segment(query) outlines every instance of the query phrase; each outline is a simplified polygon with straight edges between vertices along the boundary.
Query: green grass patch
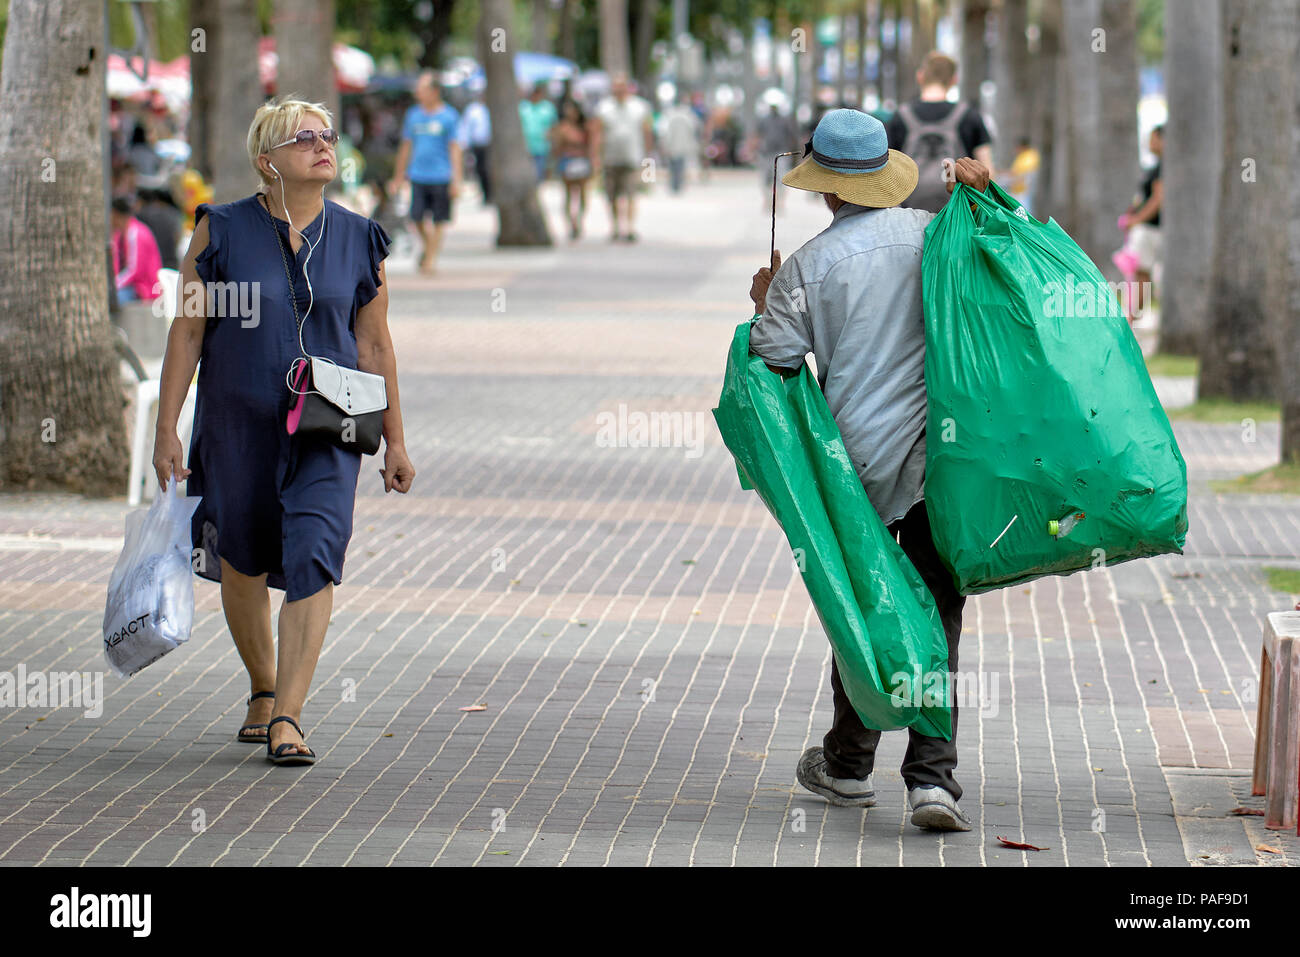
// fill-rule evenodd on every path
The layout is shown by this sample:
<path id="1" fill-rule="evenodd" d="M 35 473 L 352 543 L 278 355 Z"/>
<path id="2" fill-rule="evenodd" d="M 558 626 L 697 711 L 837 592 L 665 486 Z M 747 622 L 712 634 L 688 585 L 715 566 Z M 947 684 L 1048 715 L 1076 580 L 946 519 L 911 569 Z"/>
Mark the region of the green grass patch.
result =
<path id="1" fill-rule="evenodd" d="M 1194 377 L 1199 374 L 1200 360 L 1195 356 L 1185 356 L 1157 353 L 1147 358 L 1146 363 L 1149 374 L 1153 376 Z"/>
<path id="2" fill-rule="evenodd" d="M 1209 484 L 1213 491 L 1264 494 L 1285 494 L 1300 495 L 1300 464 L 1289 463 L 1276 465 L 1262 471 L 1226 480 L 1211 480 Z"/>
<path id="3" fill-rule="evenodd" d="M 1280 420 L 1280 407 L 1278 403 L 1264 402 L 1235 402 L 1227 399 L 1213 398 L 1199 400 L 1188 406 L 1166 410 L 1170 419 L 1222 424 L 1229 423 L 1240 424 L 1244 419 L 1251 418 L 1257 422 L 1275 422 Z"/>
<path id="4" fill-rule="evenodd" d="M 1266 575 L 1269 586 L 1275 590 L 1290 594 L 1300 594 L 1300 569 L 1293 568 L 1266 567 L 1262 568 Z"/>

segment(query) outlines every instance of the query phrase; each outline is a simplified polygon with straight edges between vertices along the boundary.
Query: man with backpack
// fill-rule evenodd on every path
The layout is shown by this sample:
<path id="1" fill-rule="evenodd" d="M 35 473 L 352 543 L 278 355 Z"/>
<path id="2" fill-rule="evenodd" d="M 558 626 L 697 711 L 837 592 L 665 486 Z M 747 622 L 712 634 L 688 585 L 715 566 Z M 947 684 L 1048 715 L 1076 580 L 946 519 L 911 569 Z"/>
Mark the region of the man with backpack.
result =
<path id="1" fill-rule="evenodd" d="M 988 169 L 993 169 L 991 138 L 980 112 L 970 104 L 948 102 L 948 93 L 956 83 L 957 65 L 953 58 L 933 50 L 925 58 L 917 75 L 920 97 L 900 106 L 886 126 L 890 148 L 906 154 L 917 164 L 919 175 L 918 187 L 903 206 L 938 213 L 949 198 L 942 176 L 942 159 L 947 158 L 972 157 Z"/>

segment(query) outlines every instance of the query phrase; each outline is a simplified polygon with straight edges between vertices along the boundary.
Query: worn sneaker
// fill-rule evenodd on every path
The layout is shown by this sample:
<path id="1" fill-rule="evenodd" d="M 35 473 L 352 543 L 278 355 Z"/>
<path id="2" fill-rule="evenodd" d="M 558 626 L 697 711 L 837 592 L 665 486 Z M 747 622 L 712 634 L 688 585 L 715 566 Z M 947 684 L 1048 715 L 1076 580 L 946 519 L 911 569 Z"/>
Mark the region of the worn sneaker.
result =
<path id="1" fill-rule="evenodd" d="M 959 808 L 956 798 L 944 788 L 934 785 L 915 787 L 909 791 L 909 802 L 912 809 L 912 823 L 919 828 L 937 830 L 970 831 L 972 827 L 970 820 Z"/>
<path id="2" fill-rule="evenodd" d="M 872 807 L 876 802 L 870 774 L 865 779 L 843 778 L 834 778 L 827 772 L 827 763 L 822 746 L 805 750 L 798 764 L 796 773 L 799 784 L 808 790 L 824 797 L 833 805 L 855 807 Z"/>

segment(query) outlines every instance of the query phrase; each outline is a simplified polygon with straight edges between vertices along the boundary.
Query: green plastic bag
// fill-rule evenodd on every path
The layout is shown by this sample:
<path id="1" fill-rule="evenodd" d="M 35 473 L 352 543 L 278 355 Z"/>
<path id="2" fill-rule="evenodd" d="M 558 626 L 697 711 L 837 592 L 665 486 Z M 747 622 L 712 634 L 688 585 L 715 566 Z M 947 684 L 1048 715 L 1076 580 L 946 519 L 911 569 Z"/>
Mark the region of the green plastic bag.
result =
<path id="1" fill-rule="evenodd" d="M 1148 375 L 1139 346 L 1111 288 L 1094 264 L 1054 220 L 1044 224 L 1028 217 L 1018 203 L 992 182 L 987 195 L 961 185 L 926 230 L 922 266 L 926 335 L 925 373 L 928 393 L 926 495 L 935 544 L 963 594 L 976 593 L 1036 578 L 1181 550 L 1187 530 L 1187 467 Z"/>
<path id="2" fill-rule="evenodd" d="M 719 405 L 713 412 L 724 441 L 736 460 L 742 487 L 754 489 L 785 532 L 834 653 L 845 692 L 866 727 L 884 730 L 912 727 L 924 735 L 952 740 L 946 640 L 935 603 L 919 574 L 882 523 L 860 483 L 817 382 L 807 365 L 788 379 L 769 370 L 761 358 L 749 354 L 750 322 L 745 322 L 735 330 Z"/>

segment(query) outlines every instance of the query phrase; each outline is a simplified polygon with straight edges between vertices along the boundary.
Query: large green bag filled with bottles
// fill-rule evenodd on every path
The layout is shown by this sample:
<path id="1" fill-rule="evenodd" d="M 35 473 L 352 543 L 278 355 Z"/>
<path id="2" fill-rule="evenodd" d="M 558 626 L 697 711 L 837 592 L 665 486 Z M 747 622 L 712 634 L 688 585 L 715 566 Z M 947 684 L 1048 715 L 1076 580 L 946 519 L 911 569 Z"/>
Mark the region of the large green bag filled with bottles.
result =
<path id="1" fill-rule="evenodd" d="M 821 390 L 806 363 L 797 374 L 786 378 L 769 370 L 761 358 L 749 355 L 750 323 L 745 322 L 735 330 L 719 405 L 713 412 L 724 441 L 735 458 L 743 488 L 753 488 L 784 530 L 814 605 L 830 641 L 847 696 L 866 727 L 884 730 L 912 727 L 924 735 L 952 740 L 946 640 L 934 600 L 910 561 L 882 523 L 860 483 Z"/>
<path id="2" fill-rule="evenodd" d="M 1027 216 L 1020 204 L 992 182 L 986 195 L 962 185 L 926 229 L 922 265 L 926 337 L 925 374 L 928 394 L 926 496 L 936 546 L 965 595 L 1037 578 L 1181 550 L 1188 526 L 1186 465 L 1150 380 L 1139 346 L 1110 286 L 1090 259 L 1053 219 L 1044 224 Z"/>

